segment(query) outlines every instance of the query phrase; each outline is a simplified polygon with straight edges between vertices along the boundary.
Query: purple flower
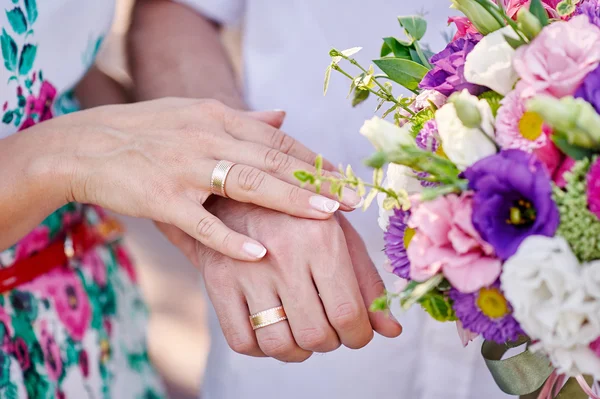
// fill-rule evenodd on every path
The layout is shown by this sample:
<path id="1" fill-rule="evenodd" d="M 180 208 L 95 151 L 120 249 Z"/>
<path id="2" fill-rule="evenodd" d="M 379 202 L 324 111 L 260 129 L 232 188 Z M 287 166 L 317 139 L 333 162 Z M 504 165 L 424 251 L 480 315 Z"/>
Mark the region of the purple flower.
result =
<path id="1" fill-rule="evenodd" d="M 466 34 L 466 36 L 458 39 L 448 44 L 444 50 L 432 57 L 430 61 L 434 68 L 426 74 L 418 87 L 425 89 L 433 89 L 447 96 L 456 91 L 461 91 L 466 88 L 472 95 L 479 95 L 488 89 L 467 82 L 464 76 L 464 66 L 467 55 L 470 53 L 481 38 L 481 35 Z"/>
<path id="2" fill-rule="evenodd" d="M 600 112 L 600 66 L 595 69 L 587 75 L 582 83 L 577 90 L 575 94 L 575 98 L 581 98 L 588 102 L 595 108 L 597 112 Z"/>
<path id="3" fill-rule="evenodd" d="M 551 180 L 543 165 L 534 155 L 518 150 L 506 150 L 478 161 L 464 172 L 464 177 L 469 180 L 469 188 L 474 191 L 474 199 L 472 221 L 475 228 L 484 240 L 493 246 L 499 259 L 505 260 L 514 254 L 523 240 L 531 235 L 554 236 L 559 223 L 559 214 L 558 209 L 552 198 Z"/>
<path id="4" fill-rule="evenodd" d="M 453 288 L 449 291 L 449 296 L 453 301 L 453 308 L 457 317 L 461 322 L 464 328 L 474 333 L 481 334 L 486 340 L 490 340 L 501 344 L 510 341 L 516 340 L 523 332 L 519 324 L 512 314 L 512 308 L 510 304 L 504 296 L 500 288 L 500 284 L 497 282 L 491 286 L 482 288 L 470 294 L 463 293 Z"/>
<path id="5" fill-rule="evenodd" d="M 419 148 L 435 153 L 442 152 L 439 140 L 439 136 L 436 121 L 433 119 L 426 122 L 421 130 L 416 137 L 416 143 Z M 420 179 L 419 181 L 422 187 L 435 187 L 439 186 L 439 183 L 422 180 L 428 177 L 430 173 L 424 172 L 419 172 L 415 171 L 416 176 Z"/>
<path id="6" fill-rule="evenodd" d="M 574 15 L 586 15 L 588 18 L 590 23 L 599 27 L 600 27 L 600 5 L 598 0 L 582 0 L 577 6 Z"/>
<path id="7" fill-rule="evenodd" d="M 388 228 L 384 235 L 385 245 L 385 253 L 390 261 L 391 265 L 391 272 L 402 278 L 406 279 L 410 279 L 410 264 L 406 250 L 414 234 L 414 230 L 407 226 L 408 220 L 410 216 L 410 212 L 399 209 L 394 209 L 394 214 L 390 216 Z"/>

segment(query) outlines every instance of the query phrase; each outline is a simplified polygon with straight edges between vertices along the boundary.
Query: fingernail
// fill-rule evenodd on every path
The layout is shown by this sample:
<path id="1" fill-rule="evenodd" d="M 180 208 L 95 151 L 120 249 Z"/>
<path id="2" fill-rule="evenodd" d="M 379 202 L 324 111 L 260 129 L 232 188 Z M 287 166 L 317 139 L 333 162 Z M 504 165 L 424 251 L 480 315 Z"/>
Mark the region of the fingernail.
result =
<path id="1" fill-rule="evenodd" d="M 317 195 L 310 197 L 309 202 L 312 207 L 317 210 L 322 212 L 329 213 L 329 214 L 333 213 L 339 209 L 340 203 L 325 197 Z"/>
<path id="2" fill-rule="evenodd" d="M 362 206 L 364 202 L 363 198 L 359 196 L 357 192 L 347 187 L 344 187 L 342 193 L 342 203 L 353 208 L 354 209 L 356 209 Z"/>
<path id="3" fill-rule="evenodd" d="M 263 246 L 262 245 L 251 242 L 247 242 L 243 244 L 243 248 L 246 253 L 251 256 L 259 259 L 264 257 L 267 253 L 267 249 Z"/>
<path id="4" fill-rule="evenodd" d="M 281 112 L 285 113 L 286 111 L 282 109 L 274 109 L 271 111 L 276 112 Z"/>

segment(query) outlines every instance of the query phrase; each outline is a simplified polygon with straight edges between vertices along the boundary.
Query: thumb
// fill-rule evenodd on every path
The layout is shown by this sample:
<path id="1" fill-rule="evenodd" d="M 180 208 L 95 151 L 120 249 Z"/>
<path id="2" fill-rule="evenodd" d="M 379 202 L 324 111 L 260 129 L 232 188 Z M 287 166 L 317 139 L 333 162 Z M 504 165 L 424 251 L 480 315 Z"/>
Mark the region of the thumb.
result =
<path id="1" fill-rule="evenodd" d="M 270 125 L 275 128 L 280 129 L 284 121 L 286 114 L 286 112 L 282 110 L 272 110 L 270 111 L 254 111 L 246 112 L 246 115 L 254 119 L 261 121 Z"/>

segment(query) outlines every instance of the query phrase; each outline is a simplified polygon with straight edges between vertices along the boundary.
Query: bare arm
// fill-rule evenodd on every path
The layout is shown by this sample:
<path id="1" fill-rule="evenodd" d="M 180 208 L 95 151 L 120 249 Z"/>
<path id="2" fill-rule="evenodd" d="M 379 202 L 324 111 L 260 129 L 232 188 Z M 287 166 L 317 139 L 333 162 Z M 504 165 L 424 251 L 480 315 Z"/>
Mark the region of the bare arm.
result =
<path id="1" fill-rule="evenodd" d="M 167 96 L 176 96 L 217 99 L 233 108 L 244 109 L 245 105 L 237 85 L 232 66 L 220 39 L 220 29 L 217 24 L 183 6 L 168 0 L 138 0 L 133 15 L 128 42 L 129 61 L 134 84 L 134 95 L 137 100 L 144 100 Z"/>

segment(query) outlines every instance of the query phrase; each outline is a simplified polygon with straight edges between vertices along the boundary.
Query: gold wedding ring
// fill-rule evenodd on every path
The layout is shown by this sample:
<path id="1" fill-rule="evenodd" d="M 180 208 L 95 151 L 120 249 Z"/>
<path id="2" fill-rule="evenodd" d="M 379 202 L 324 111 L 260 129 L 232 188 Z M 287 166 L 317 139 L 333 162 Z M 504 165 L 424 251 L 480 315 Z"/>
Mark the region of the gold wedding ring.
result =
<path id="1" fill-rule="evenodd" d="M 254 314 L 249 317 L 253 330 L 255 330 L 277 323 L 288 319 L 282 305 L 273 308 L 262 311 Z"/>
<path id="2" fill-rule="evenodd" d="M 212 193 L 227 198 L 225 185 L 228 174 L 235 163 L 223 160 L 218 162 L 213 170 L 210 183 L 210 188 Z"/>

